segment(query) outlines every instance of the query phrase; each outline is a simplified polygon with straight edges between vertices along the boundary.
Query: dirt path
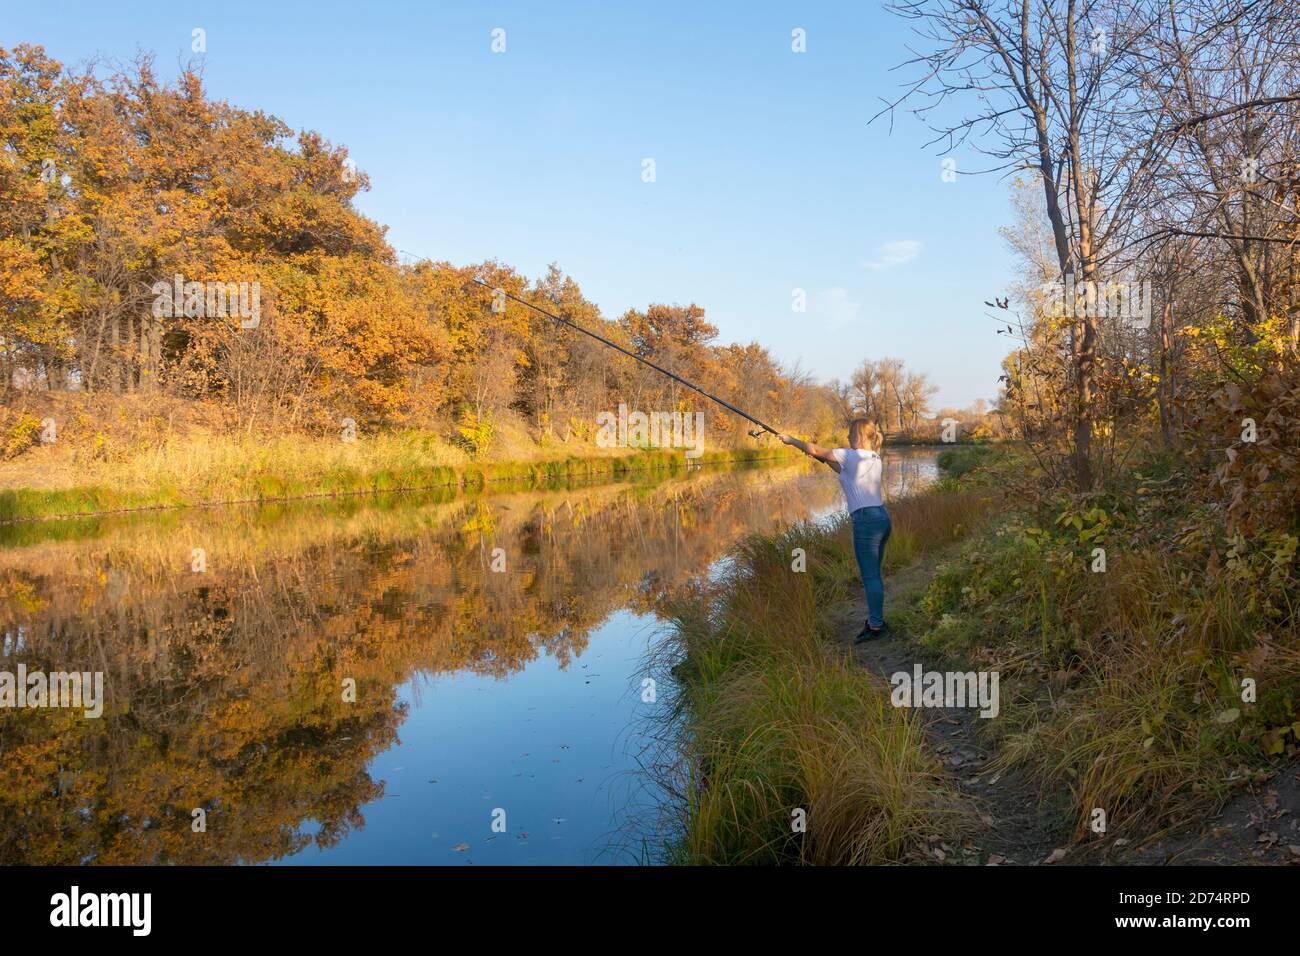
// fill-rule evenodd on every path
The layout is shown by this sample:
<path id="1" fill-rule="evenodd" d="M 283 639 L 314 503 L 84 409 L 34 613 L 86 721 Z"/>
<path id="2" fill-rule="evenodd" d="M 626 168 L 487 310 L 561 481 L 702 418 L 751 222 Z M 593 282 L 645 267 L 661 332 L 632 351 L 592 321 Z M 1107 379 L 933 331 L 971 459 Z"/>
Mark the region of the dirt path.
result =
<path id="1" fill-rule="evenodd" d="M 963 865 L 1035 865 L 1043 863 L 1159 865 L 1172 864 L 1300 864 L 1300 761 L 1294 761 L 1267 782 L 1241 793 L 1193 832 L 1158 836 L 1144 841 L 1072 846 L 1068 818 L 1060 797 L 1045 793 L 1019 768 L 1001 772 L 988 767 L 994 752 L 981 735 L 981 719 L 972 708 L 923 708 L 928 742 L 956 791 L 962 795 L 972 824 L 959 847 L 950 843 L 930 847 L 927 862 Z M 866 616 L 865 602 L 860 598 L 846 607 L 836 629 L 837 639 L 850 649 L 855 662 L 886 680 L 899 671 L 911 672 L 918 662 L 924 671 L 961 669 L 936 652 L 920 646 L 904 629 L 893 625 L 885 638 L 854 646 L 852 642 Z M 887 611 L 895 622 L 898 611 L 920 600 L 937 565 L 949 555 L 942 552 L 887 577 Z"/>
<path id="2" fill-rule="evenodd" d="M 935 757 L 943 765 L 956 791 L 964 795 L 973 829 L 959 846 L 946 853 L 941 846 L 931 848 L 932 862 L 974 865 L 1035 864 L 1046 860 L 1057 847 L 1068 847 L 1068 834 L 1063 826 L 1051 823 L 1064 817 L 1041 808 L 1038 787 L 1020 771 L 999 772 L 988 767 L 992 752 L 981 738 L 978 713 L 970 708 L 923 708 L 927 736 Z M 886 680 L 897 671 L 911 672 L 918 662 L 924 671 L 953 669 L 939 654 L 914 644 L 907 633 L 892 624 L 885 638 L 854 646 L 852 642 L 865 617 L 865 603 L 861 598 L 848 607 L 836 633 L 859 664 Z M 887 577 L 887 607 L 893 612 L 919 601 L 936 566 L 948 555 L 942 552 Z"/>

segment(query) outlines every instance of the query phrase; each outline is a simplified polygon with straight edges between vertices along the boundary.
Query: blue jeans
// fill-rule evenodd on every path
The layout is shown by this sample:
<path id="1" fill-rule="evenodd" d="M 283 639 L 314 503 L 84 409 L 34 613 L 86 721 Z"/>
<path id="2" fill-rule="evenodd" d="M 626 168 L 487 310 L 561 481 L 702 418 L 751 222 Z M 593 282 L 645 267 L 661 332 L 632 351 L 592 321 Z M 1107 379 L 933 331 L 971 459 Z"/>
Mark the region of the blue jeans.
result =
<path id="1" fill-rule="evenodd" d="M 868 623 L 873 629 L 883 626 L 884 589 L 881 574 L 881 566 L 891 530 L 891 522 L 887 511 L 882 505 L 856 509 L 851 515 L 853 530 L 853 545 L 865 591 L 868 610 Z"/>

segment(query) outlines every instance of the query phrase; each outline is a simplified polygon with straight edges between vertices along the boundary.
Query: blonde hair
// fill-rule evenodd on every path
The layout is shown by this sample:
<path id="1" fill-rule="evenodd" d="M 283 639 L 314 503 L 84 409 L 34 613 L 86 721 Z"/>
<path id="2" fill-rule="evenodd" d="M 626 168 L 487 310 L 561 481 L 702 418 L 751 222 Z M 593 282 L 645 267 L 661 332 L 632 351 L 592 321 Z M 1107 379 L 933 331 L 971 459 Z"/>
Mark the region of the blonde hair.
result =
<path id="1" fill-rule="evenodd" d="M 883 445 L 884 437 L 876 423 L 866 418 L 857 418 L 852 420 L 849 426 L 848 438 L 850 447 L 856 449 L 868 449 L 878 454 Z"/>

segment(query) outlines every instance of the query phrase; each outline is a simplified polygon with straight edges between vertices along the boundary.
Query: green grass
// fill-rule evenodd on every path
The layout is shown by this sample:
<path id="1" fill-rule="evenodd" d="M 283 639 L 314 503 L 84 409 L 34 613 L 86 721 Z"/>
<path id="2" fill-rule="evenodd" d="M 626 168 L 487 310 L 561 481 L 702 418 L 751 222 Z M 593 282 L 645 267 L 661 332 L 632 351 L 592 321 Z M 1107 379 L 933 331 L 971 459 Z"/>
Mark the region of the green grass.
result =
<path id="1" fill-rule="evenodd" d="M 1199 819 L 1284 754 L 1296 752 L 1300 728 L 1300 637 L 1294 600 L 1297 584 L 1292 535 L 1275 534 L 1244 545 L 1217 570 L 1207 570 L 1209 548 L 1181 546 L 1177 535 L 1191 527 L 1213 539 L 1214 512 L 1195 512 L 1176 489 L 1150 501 L 1109 500 L 1079 521 L 1047 521 L 1012 512 L 937 572 L 921 604 L 918 626 L 927 643 L 955 658 L 976 659 L 1001 673 L 1002 716 L 988 724 L 1000 744 L 1002 765 L 1024 765 L 1046 786 L 1068 793 L 1079 840 L 1093 838 L 1088 824 L 1097 808 L 1106 811 L 1108 835 L 1145 835 Z M 1094 546 L 1106 546 L 1106 571 L 1094 571 Z M 1246 678 L 1257 688 L 1255 702 L 1242 700 Z"/>
<path id="2" fill-rule="evenodd" d="M 991 461 L 1005 452 L 995 445 L 956 445 L 946 448 L 938 455 L 937 464 L 944 477 L 955 479 L 960 478 Z"/>

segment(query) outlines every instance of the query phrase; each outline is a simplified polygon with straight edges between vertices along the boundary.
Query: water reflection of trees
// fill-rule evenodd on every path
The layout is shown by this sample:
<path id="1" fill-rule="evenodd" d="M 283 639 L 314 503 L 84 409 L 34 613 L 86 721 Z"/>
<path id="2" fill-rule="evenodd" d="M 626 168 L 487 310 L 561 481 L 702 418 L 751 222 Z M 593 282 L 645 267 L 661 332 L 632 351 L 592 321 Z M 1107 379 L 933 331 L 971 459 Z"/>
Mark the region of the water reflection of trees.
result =
<path id="1" fill-rule="evenodd" d="M 393 744 L 405 713 L 396 689 L 415 672 L 471 671 L 505 677 L 544 653 L 566 663 L 584 650 L 591 630 L 619 607 L 651 611 L 667 591 L 705 568 L 740 534 L 801 518 L 834 501 L 834 484 L 798 469 L 706 473 L 658 484 L 605 486 L 444 501 L 403 498 L 290 505 L 98 523 L 81 534 L 52 534 L 0 552 L 0 669 L 104 671 L 107 703 L 104 717 L 88 721 L 77 711 L 0 710 L 0 863 L 202 863 L 271 860 L 312 843 L 330 846 L 363 822 L 359 807 L 383 794 L 366 769 L 373 756 Z M 194 546 L 206 551 L 207 572 L 189 570 Z M 191 832 L 193 809 L 207 812 L 207 832 Z M 505 573 L 490 570 L 495 547 L 505 549 Z M 356 680 L 356 703 L 343 700 L 344 679 Z"/>

